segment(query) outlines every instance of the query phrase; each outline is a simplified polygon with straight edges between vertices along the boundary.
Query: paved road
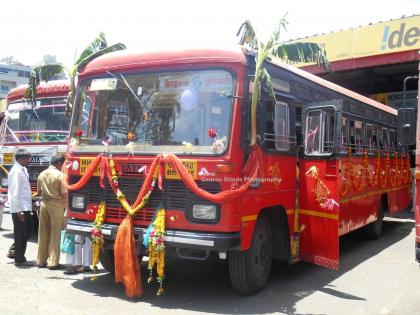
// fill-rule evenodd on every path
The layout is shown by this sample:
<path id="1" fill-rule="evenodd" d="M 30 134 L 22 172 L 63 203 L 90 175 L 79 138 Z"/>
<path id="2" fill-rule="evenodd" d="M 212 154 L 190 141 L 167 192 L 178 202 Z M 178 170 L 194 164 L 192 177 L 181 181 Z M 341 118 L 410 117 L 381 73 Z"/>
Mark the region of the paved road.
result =
<path id="1" fill-rule="evenodd" d="M 355 235 L 344 236 L 341 240 L 341 266 L 339 271 L 334 271 L 304 263 L 298 263 L 290 266 L 278 263 L 274 265 L 269 284 L 265 290 L 251 298 L 234 294 L 229 283 L 227 269 L 224 263 L 207 263 L 175 260 L 167 262 L 166 294 L 158 298 L 155 294 L 157 286 L 144 284 L 145 295 L 137 300 L 125 299 L 122 285 L 114 284 L 111 275 L 102 271 L 95 283 L 86 275 L 65 276 L 62 271 L 53 271 L 35 268 L 19 269 L 14 266 L 11 260 L 5 257 L 6 250 L 12 241 L 12 225 L 10 215 L 5 213 L 3 227 L 7 229 L 0 232 L 0 311 L 0 315 L 29 314 L 33 315 L 64 314 L 114 315 L 121 314 L 275 314 L 339 314 L 400 315 L 420 314 L 420 268 L 414 260 L 414 223 L 411 211 L 401 215 L 399 219 L 386 220 L 384 227 L 384 235 L 378 241 L 364 241 Z M 36 259 L 36 241 L 32 240 L 28 247 L 27 259 Z M 146 267 L 143 263 L 143 279 L 146 279 Z"/>

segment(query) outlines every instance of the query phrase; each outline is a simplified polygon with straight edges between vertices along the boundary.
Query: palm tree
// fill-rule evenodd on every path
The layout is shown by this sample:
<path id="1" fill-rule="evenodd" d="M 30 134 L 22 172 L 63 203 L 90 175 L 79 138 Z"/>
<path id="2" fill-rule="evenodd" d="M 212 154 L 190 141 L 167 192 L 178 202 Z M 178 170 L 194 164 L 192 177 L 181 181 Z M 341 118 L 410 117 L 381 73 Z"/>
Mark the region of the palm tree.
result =
<path id="1" fill-rule="evenodd" d="M 84 66 L 91 61 L 96 58 L 107 53 L 119 50 L 122 50 L 126 48 L 124 44 L 120 43 L 108 46 L 104 33 L 100 32 L 98 36 L 84 49 L 76 61 L 71 71 L 59 64 L 46 64 L 35 67 L 31 72 L 29 79 L 26 95 L 29 99 L 32 106 L 35 106 L 36 98 L 36 88 L 40 81 L 47 81 L 51 79 L 51 77 L 59 73 L 66 72 L 70 80 L 70 91 L 67 100 L 67 112 L 69 108 L 69 105 L 73 103 L 74 99 L 75 83 L 75 79 L 77 75 Z"/>
<path id="2" fill-rule="evenodd" d="M 279 58 L 288 62 L 315 62 L 330 71 L 330 65 L 326 58 L 326 53 L 323 47 L 314 43 L 305 43 L 301 42 L 289 43 L 283 43 L 279 41 L 281 29 L 286 30 L 287 21 L 285 15 L 280 21 L 277 27 L 271 36 L 267 43 L 260 42 L 257 37 L 254 28 L 249 20 L 245 21 L 240 27 L 237 33 L 237 36 L 241 35 L 240 43 L 244 48 L 247 53 L 255 56 L 255 62 L 256 66 L 254 79 L 253 92 L 251 102 L 250 133 L 251 131 L 250 145 L 255 146 L 257 137 L 256 132 L 257 128 L 256 115 L 257 104 L 259 99 L 260 87 L 262 81 L 264 81 L 269 89 L 271 95 L 275 101 L 274 89 L 272 89 L 271 78 L 268 72 L 264 67 L 264 62 L 273 58 Z"/>

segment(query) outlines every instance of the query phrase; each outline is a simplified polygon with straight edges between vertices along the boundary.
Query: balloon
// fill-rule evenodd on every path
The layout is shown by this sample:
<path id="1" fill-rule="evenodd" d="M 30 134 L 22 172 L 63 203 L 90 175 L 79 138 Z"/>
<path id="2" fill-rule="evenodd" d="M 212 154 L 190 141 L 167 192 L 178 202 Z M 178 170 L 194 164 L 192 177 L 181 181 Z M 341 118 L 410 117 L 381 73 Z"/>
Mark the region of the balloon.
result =
<path id="1" fill-rule="evenodd" d="M 197 108 L 198 104 L 198 96 L 196 91 L 192 89 L 188 88 L 182 92 L 180 99 L 181 108 L 186 111 L 192 111 Z"/>

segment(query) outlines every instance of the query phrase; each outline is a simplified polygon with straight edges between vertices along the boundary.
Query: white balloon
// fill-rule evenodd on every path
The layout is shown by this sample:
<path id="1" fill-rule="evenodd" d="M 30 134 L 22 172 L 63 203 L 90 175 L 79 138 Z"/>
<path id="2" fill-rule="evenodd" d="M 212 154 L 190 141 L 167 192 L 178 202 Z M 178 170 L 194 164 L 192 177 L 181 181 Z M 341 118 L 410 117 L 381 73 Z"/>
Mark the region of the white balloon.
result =
<path id="1" fill-rule="evenodd" d="M 196 91 L 188 88 L 182 92 L 180 99 L 181 108 L 186 111 L 191 111 L 197 108 L 198 104 L 198 96 Z"/>

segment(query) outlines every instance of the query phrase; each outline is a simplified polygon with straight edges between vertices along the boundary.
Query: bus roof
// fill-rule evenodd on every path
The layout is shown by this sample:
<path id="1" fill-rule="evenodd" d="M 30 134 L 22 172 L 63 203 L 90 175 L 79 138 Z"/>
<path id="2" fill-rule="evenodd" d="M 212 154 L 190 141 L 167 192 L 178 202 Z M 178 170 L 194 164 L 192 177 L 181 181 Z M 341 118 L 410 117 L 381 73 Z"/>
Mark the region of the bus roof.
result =
<path id="1" fill-rule="evenodd" d="M 385 111 L 394 115 L 397 115 L 397 110 L 367 97 L 352 91 L 334 83 L 321 78 L 308 72 L 293 66 L 277 60 L 271 62 L 289 71 L 309 80 L 315 83 L 349 97 L 377 108 L 381 110 Z"/>
<path id="2" fill-rule="evenodd" d="M 54 81 L 42 82 L 37 86 L 37 93 L 38 97 L 42 96 L 43 97 L 54 96 L 67 95 L 70 89 L 70 84 L 68 80 L 52 80 Z M 28 86 L 27 84 L 14 88 L 8 94 L 6 98 L 8 103 L 25 97 L 25 92 Z"/>
<path id="3" fill-rule="evenodd" d="M 138 67 L 165 66 L 173 66 L 197 62 L 204 63 L 213 63 L 211 62 L 246 64 L 246 54 L 241 46 L 237 45 L 227 49 L 192 49 L 168 51 L 146 52 L 135 53 L 124 50 L 111 53 L 98 57 L 89 63 L 82 71 L 83 75 L 88 75 L 108 71 L 118 71 L 131 70 Z M 319 77 L 278 60 L 272 60 L 271 63 L 315 83 L 361 102 L 397 116 L 397 110 L 359 94 L 333 83 Z"/>
<path id="4" fill-rule="evenodd" d="M 83 71 L 83 74 L 89 74 L 106 71 L 119 70 L 117 71 L 130 70 L 137 67 L 166 66 L 173 66 L 197 62 L 208 63 L 218 62 L 223 63 L 239 63 L 246 64 L 246 59 L 244 53 L 240 50 L 236 48 L 231 50 L 225 49 L 192 49 L 168 51 L 159 51 L 135 53 L 124 50 L 106 54 L 95 59 L 88 64 Z"/>

